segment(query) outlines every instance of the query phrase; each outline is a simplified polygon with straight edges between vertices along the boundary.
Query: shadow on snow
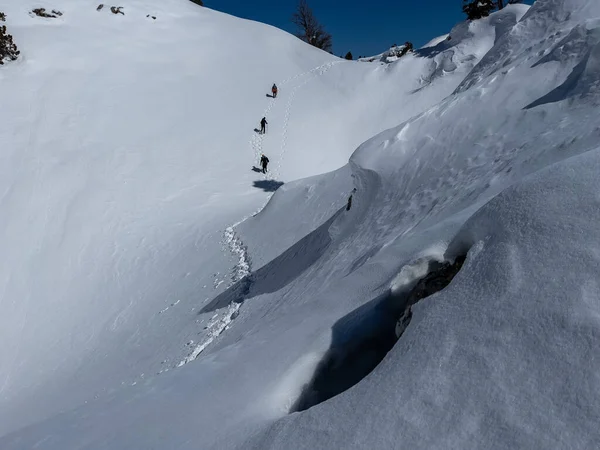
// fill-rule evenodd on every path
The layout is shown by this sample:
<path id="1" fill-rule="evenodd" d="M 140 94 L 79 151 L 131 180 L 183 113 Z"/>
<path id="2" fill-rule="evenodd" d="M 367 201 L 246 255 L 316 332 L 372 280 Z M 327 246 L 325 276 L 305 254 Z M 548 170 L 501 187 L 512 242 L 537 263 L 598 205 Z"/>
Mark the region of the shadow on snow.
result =
<path id="1" fill-rule="evenodd" d="M 303 238 L 279 256 L 261 268 L 247 276 L 216 297 L 201 310 L 199 314 L 210 312 L 223 308 L 233 303 L 240 303 L 257 296 L 278 291 L 293 281 L 322 256 L 331 242 L 329 228 L 333 222 L 344 209 L 342 208 L 332 216 L 329 220 L 314 231 Z"/>
<path id="2" fill-rule="evenodd" d="M 291 409 L 290 413 L 302 411 L 332 398 L 353 387 L 374 370 L 398 341 L 411 321 L 412 315 L 411 307 L 421 300 L 447 287 L 464 264 L 467 256 L 458 256 L 453 263 L 447 262 L 441 263 L 434 261 L 429 261 L 427 275 L 396 293 L 389 290 L 380 296 L 356 309 L 336 322 L 332 330 L 332 341 L 330 347 L 318 365 L 310 382 L 305 385 L 300 396 Z"/>
<path id="3" fill-rule="evenodd" d="M 284 183 L 280 181 L 272 180 L 258 180 L 253 182 L 253 186 L 260 189 L 264 190 L 266 192 L 274 192 L 281 187 Z"/>

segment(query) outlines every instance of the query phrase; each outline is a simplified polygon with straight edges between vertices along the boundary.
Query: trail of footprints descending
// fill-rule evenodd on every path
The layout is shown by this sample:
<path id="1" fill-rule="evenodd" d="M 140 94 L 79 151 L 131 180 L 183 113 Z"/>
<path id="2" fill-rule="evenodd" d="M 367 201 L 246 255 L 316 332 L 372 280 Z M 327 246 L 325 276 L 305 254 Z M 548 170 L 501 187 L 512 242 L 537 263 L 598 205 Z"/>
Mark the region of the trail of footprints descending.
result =
<path id="1" fill-rule="evenodd" d="M 297 92 L 311 81 L 324 74 L 341 61 L 336 61 L 318 66 L 308 71 L 293 76 L 278 83 L 278 87 L 284 87 L 297 80 L 304 79 L 289 90 L 282 125 L 280 151 L 275 163 L 275 169 L 263 175 L 263 179 L 276 179 L 280 177 L 283 159 L 287 148 L 287 139 L 291 112 Z M 222 242 L 223 246 L 235 258 L 236 262 L 229 275 L 226 289 L 251 274 L 251 262 L 245 245 L 236 233 L 235 228 L 249 218 L 259 213 L 270 200 L 271 194 L 257 211 L 243 218 L 225 229 Z M 206 327 L 207 334 L 177 366 L 181 366 L 196 359 L 201 353 L 225 331 L 229 328 L 232 322 L 237 316 L 242 303 L 234 302 L 222 311 L 213 315 Z M 263 135 L 253 131 L 249 143 L 258 166 L 261 155 L 264 151 L 263 146 L 265 139 L 269 136 L 267 127 L 267 134 Z M 269 98 L 268 105 L 264 111 L 263 115 L 269 122 L 269 115 L 276 104 L 282 100 L 280 95 L 277 99 Z"/>

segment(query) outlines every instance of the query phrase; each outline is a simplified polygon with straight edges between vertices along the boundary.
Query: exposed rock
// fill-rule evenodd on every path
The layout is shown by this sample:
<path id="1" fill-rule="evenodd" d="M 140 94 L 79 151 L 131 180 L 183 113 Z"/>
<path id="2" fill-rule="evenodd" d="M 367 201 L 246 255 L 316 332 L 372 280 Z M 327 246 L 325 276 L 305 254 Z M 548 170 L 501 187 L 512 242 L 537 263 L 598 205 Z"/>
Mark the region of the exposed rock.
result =
<path id="1" fill-rule="evenodd" d="M 458 256 L 453 263 L 429 261 L 428 274 L 418 281 L 410 291 L 397 295 L 389 293 L 381 296 L 369 304 L 363 305 L 343 318 L 334 325 L 331 346 L 317 367 L 312 379 L 303 389 L 302 393 L 289 412 L 303 411 L 340 394 L 358 383 L 374 370 L 405 332 L 412 319 L 412 305 L 425 298 L 446 288 L 465 263 L 466 256 Z"/>
<path id="2" fill-rule="evenodd" d="M 451 264 L 447 262 L 443 263 L 432 263 L 438 266 L 436 267 L 430 267 L 430 270 L 428 274 L 418 282 L 408 295 L 407 302 L 408 306 L 414 305 L 416 303 L 420 300 L 440 291 L 449 285 L 452 280 L 462 267 L 466 259 L 466 256 L 461 256 L 456 258 L 455 262 Z"/>
<path id="3" fill-rule="evenodd" d="M 37 8 L 30 11 L 34 14 L 40 17 L 47 18 L 57 18 L 58 16 L 62 16 L 62 12 L 54 10 L 53 9 L 51 13 L 46 12 L 45 8 Z"/>

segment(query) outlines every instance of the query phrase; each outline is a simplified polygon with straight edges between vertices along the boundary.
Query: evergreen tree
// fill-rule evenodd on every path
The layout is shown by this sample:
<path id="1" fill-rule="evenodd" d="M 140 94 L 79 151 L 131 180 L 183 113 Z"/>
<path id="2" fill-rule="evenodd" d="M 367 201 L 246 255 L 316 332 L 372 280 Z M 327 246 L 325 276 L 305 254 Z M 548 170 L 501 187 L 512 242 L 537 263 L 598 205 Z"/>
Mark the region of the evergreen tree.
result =
<path id="1" fill-rule="evenodd" d="M 1 25 L 0 28 L 0 65 L 5 64 L 2 62 L 6 59 L 11 60 L 16 60 L 20 53 L 13 41 L 13 37 L 7 33 L 7 29 L 5 25 Z M 4 13 L 0 12 L 0 21 L 3 22 L 7 19 Z"/>
<path id="2" fill-rule="evenodd" d="M 489 15 L 496 7 L 494 0 L 463 0 L 463 6 L 462 8 L 464 13 L 467 14 L 468 20 L 475 20 L 480 19 Z"/>
<path id="3" fill-rule="evenodd" d="M 353 60 L 353 56 L 351 52 L 350 51 L 345 55 L 345 59 L 348 60 Z"/>

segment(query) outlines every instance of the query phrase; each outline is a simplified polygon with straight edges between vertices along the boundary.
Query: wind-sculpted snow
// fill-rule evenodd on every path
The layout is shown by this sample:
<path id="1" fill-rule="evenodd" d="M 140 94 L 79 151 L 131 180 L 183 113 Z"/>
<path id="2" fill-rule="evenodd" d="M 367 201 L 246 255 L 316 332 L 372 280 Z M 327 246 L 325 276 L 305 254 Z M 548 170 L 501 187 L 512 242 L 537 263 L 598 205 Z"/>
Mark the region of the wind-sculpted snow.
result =
<path id="1" fill-rule="evenodd" d="M 412 318 L 412 307 L 418 302 L 446 288 L 461 268 L 465 260 L 465 255 L 460 255 L 451 263 L 425 259 L 405 266 L 394 281 L 390 289 L 375 300 L 360 307 L 343 318 L 334 325 L 331 346 L 319 364 L 311 381 L 303 389 L 302 394 L 292 408 L 291 412 L 303 411 L 338 395 L 354 386 L 373 371 L 404 333 Z"/>
<path id="2" fill-rule="evenodd" d="M 446 76 L 460 68 L 467 70 L 472 69 L 491 47 L 496 42 L 513 27 L 529 8 L 520 4 L 515 6 L 509 6 L 502 11 L 487 18 L 477 21 L 459 23 L 452 30 L 446 39 L 440 41 L 435 45 L 422 48 L 416 51 L 415 55 L 424 59 L 427 65 L 421 77 L 422 88 L 442 76 Z"/>
<path id="3" fill-rule="evenodd" d="M 37 356 L 32 342 L 53 334 L 46 330 L 30 339 L 24 332 L 44 323 L 28 305 L 46 304 L 25 290 L 61 286 L 45 261 L 69 271 L 96 282 L 79 285 L 71 316 L 91 333 L 76 334 L 93 360 L 76 359 L 87 371 L 70 370 L 71 349 L 51 341 L 37 367 L 29 354 L 4 350 L 2 361 L 15 361 L 3 382 L 2 405 L 11 421 L 0 438 L 1 449 L 121 449 L 162 447 L 184 449 L 448 448 L 471 449 L 542 448 L 588 449 L 600 447 L 600 349 L 600 290 L 599 205 L 600 133 L 597 50 L 594 31 L 600 12 L 597 2 L 540 0 L 519 20 L 526 7 L 512 6 L 480 23 L 458 26 L 454 38 L 385 66 L 333 61 L 312 48 L 281 46 L 295 57 L 264 69 L 253 61 L 244 72 L 218 52 L 219 73 L 239 74 L 235 106 L 218 91 L 213 99 L 196 97 L 213 108 L 193 121 L 184 128 L 204 130 L 202 136 L 166 133 L 159 152 L 150 138 L 144 153 L 132 153 L 136 139 L 162 122 L 154 119 L 95 153 L 95 147 L 74 153 L 86 163 L 74 167 L 86 173 L 77 196 L 52 204 L 55 214 L 67 208 L 64 228 L 53 222 L 40 193 L 72 192 L 74 185 L 43 176 L 54 162 L 59 173 L 72 160 L 61 152 L 27 169 L 49 149 L 39 128 L 70 125 L 35 109 L 36 127 L 22 122 L 8 129 L 19 144 L 3 180 L 13 180 L 1 204 L 40 208 L 65 241 L 103 216 L 96 233 L 121 230 L 105 241 L 78 234 L 88 245 L 46 254 L 57 241 L 29 231 L 36 221 L 1 222 L 38 269 L 36 284 L 17 283 L 32 272 L 3 269 L 3 306 L 9 308 L 3 337 L 26 336 L 18 345 Z M 442 285 L 430 263 L 447 269 L 466 255 L 465 262 L 449 284 L 411 307 L 384 314 L 390 293 L 401 296 L 418 286 L 431 293 L 424 279 Z M 274 181 L 284 182 L 263 210 L 252 217 L 270 194 L 253 187 L 255 151 L 271 157 Z M 259 26 L 228 18 L 228 26 L 250 27 L 223 46 L 259 33 L 264 49 L 281 42 Z M 278 67 L 278 79 L 286 81 L 276 102 L 248 89 L 263 82 L 268 88 Z M 120 188 L 108 198 L 99 180 L 108 167 L 122 168 L 111 189 L 130 184 L 140 189 Z M 89 250 L 101 247 L 109 256 L 94 254 L 114 276 L 94 278 Z M 424 83 L 434 57 L 457 66 Z M 259 141 L 250 133 L 267 107 L 270 129 Z M 347 166 L 330 174 L 297 181 L 292 179 L 332 170 L 361 141 Z M 220 84 L 202 59 L 206 97 Z M 35 377 L 24 368 L 61 366 L 62 373 Z M 532 105 L 569 81 L 567 95 Z M 188 65 L 162 77 L 182 83 L 180 73 L 197 73 Z M 61 142 L 73 153 L 71 142 L 86 143 L 85 136 L 68 134 Z M 146 362 L 167 360 L 168 367 L 190 362 L 154 377 L 160 367 Z M 237 116 L 217 131 L 211 117 L 225 118 L 224 111 Z M 18 117 L 30 117 L 14 96 L 6 94 Z M 38 92 L 53 100 L 58 77 Z M 395 334 L 381 347 L 376 329 Z M 37 381 L 31 395 L 18 376 Z M 176 159 L 160 159 L 183 147 L 188 149 Z M 114 337 L 88 318 L 88 313 L 114 332 Z M 84 289 L 108 285 L 92 298 Z M 14 92 L 22 85 L 2 72 Z M 63 359 L 52 365 L 57 348 L 66 350 Z M 27 412 L 42 421 L 28 427 Z M 74 307 L 90 303 L 96 306 L 88 312 Z M 218 19 L 206 11 L 204 25 Z M 129 361 L 131 370 L 123 370 L 116 362 Z M 25 261 L 16 259 L 15 269 L 26 269 Z M 121 154 L 104 149 L 127 146 Z M 53 324 L 58 317 L 45 307 Z M 191 91 L 177 92 L 188 101 Z M 33 190 L 37 202 L 26 202 Z M 97 386 L 95 398 L 85 396 Z M 83 105 L 80 117 L 91 112 Z M 112 86 L 123 96 L 128 90 Z"/>
<path id="4" fill-rule="evenodd" d="M 600 415 L 597 399 L 597 350 L 592 343 L 600 329 L 598 286 L 593 280 L 600 263 L 592 242 L 598 233 L 591 221 L 597 220 L 596 172 L 600 167 L 600 150 L 595 150 L 553 166 L 501 194 L 481 209 L 463 226 L 449 246 L 449 251 L 472 246 L 465 266 L 446 291 L 414 307 L 412 321 L 398 342 L 378 367 L 364 380 L 348 391 L 299 415 L 293 415 L 281 420 L 259 438 L 252 440 L 253 448 L 282 448 L 289 442 L 299 443 L 295 448 L 388 448 L 398 441 L 412 448 L 590 448 L 595 448 L 600 442 L 600 436 L 595 425 Z M 558 239 L 568 229 L 570 239 Z M 558 238 L 548 245 L 550 235 Z M 559 269 L 568 263 L 569 270 Z"/>
<path id="5" fill-rule="evenodd" d="M 300 240 L 268 264 L 255 272 L 249 273 L 242 278 L 228 290 L 216 297 L 202 309 L 202 313 L 209 312 L 229 306 L 235 303 L 241 303 L 248 299 L 267 293 L 277 292 L 285 287 L 315 263 L 328 247 L 331 242 L 328 230 L 332 223 L 341 211 L 339 211 L 320 227 Z"/>
<path id="6" fill-rule="evenodd" d="M 564 33 L 554 34 L 557 24 L 547 23 L 549 36 L 530 51 L 514 53 L 503 77 L 485 77 L 428 112 L 365 143 L 351 158 L 358 189 L 357 202 L 363 209 L 353 217 L 357 222 L 342 251 L 363 251 L 366 242 L 377 250 L 367 264 L 385 270 L 408 253 L 445 241 L 448 255 L 470 249 L 466 264 L 448 289 L 413 308 L 413 319 L 399 341 L 369 376 L 347 391 L 301 414 L 285 417 L 252 442 L 253 448 L 284 448 L 287 442 L 299 443 L 296 448 L 394 448 L 399 441 L 408 448 L 596 448 L 600 442 L 600 435 L 594 424 L 600 417 L 597 369 L 598 351 L 591 343 L 600 330 L 595 277 L 599 261 L 592 241 L 599 239 L 595 225 L 598 208 L 596 175 L 600 162 L 596 141 L 600 136 L 600 122 L 593 113 L 599 94 L 591 89 L 567 102 L 544 105 L 544 111 L 520 110 L 570 72 L 571 64 L 546 69 L 545 78 L 528 61 L 542 47 L 550 49 Z M 536 25 L 553 18 L 529 16 Z M 479 103 L 477 119 L 467 111 Z M 330 266 L 339 267 L 344 259 L 338 256 Z M 589 72 L 600 75 L 594 63 Z M 587 62 L 587 51 L 578 56 Z M 507 48 L 501 38 L 498 48 Z M 352 276 L 358 277 L 365 264 Z"/>
<path id="7" fill-rule="evenodd" d="M 582 60 L 575 66 L 565 82 L 544 96 L 527 106 L 527 109 L 546 104 L 558 102 L 579 96 L 583 97 L 597 93 L 600 88 L 600 81 L 597 76 L 600 72 L 600 27 L 593 30 L 595 36 L 594 41 L 590 49 L 586 49 Z"/>
<path id="8" fill-rule="evenodd" d="M 460 72 L 413 96 L 409 92 L 418 84 L 419 64 L 410 73 L 409 87 L 398 81 L 399 74 L 378 71 L 376 67 L 340 60 L 272 27 L 224 15 L 185 0 L 147 1 L 128 0 L 121 3 L 123 15 L 84 1 L 62 0 L 42 5 L 19 0 L 8 0 L 1 5 L 21 52 L 20 59 L 1 68 L 0 155 L 0 246 L 5 257 L 0 263 L 0 288 L 3 311 L 0 328 L 0 435 L 122 388 L 165 373 L 217 345 L 240 310 L 197 313 L 227 289 L 230 282 L 259 269 L 329 219 L 335 197 L 335 210 L 342 208 L 352 188 L 349 177 L 324 211 L 307 211 L 295 231 L 281 239 L 267 226 L 264 234 L 275 242 L 262 260 L 244 251 L 269 245 L 244 241 L 232 225 L 260 210 L 273 192 L 293 180 L 338 169 L 363 140 L 437 103 L 460 83 Z M 52 20 L 28 15 L 32 8 L 59 9 L 64 15 Z M 272 160 L 266 176 L 255 171 L 262 152 Z M 252 131 L 265 114 L 269 123 L 266 136 Z M 274 81 L 281 88 L 277 100 L 265 96 Z M 260 262 L 255 269 L 247 265 L 253 260 Z"/>
<path id="9" fill-rule="evenodd" d="M 544 54 L 542 58 L 533 65 L 533 67 L 543 64 L 554 62 L 558 62 L 564 64 L 574 59 L 579 58 L 587 53 L 599 40 L 598 35 L 598 27 L 590 29 L 585 25 L 576 25 L 572 30 L 549 51 Z"/>

